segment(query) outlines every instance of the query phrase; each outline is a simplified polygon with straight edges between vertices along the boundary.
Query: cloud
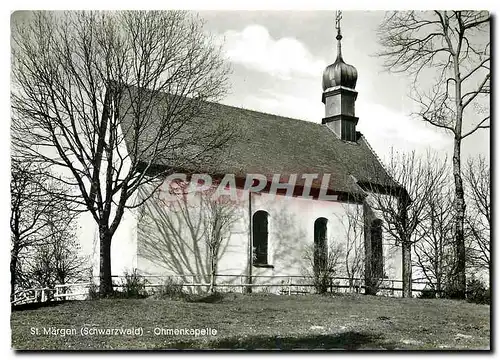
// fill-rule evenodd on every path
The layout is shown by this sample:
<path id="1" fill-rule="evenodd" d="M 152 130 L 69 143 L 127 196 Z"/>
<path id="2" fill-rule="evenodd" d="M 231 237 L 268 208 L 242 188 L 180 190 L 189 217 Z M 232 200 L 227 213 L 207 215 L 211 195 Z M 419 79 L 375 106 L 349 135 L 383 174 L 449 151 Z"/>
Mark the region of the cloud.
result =
<path id="1" fill-rule="evenodd" d="M 257 94 L 246 97 L 246 102 L 248 106 L 256 110 L 268 113 L 276 114 L 282 116 L 305 120 L 315 122 L 320 122 L 324 111 L 324 106 L 320 101 L 314 102 L 309 101 L 307 97 L 303 97 L 298 94 L 279 93 L 271 89 L 261 89 Z"/>
<path id="2" fill-rule="evenodd" d="M 383 158 L 389 156 L 391 147 L 398 150 L 409 151 L 415 150 L 418 153 L 425 153 L 429 148 L 433 150 L 438 151 L 444 155 L 449 155 L 452 146 L 452 138 L 449 134 L 426 123 L 412 118 L 404 113 L 395 111 L 378 104 L 360 102 L 356 104 L 357 116 L 359 115 L 358 130 L 362 132 L 376 152 Z"/>
<path id="3" fill-rule="evenodd" d="M 266 27 L 259 25 L 249 25 L 241 31 L 228 30 L 223 34 L 224 40 L 224 49 L 230 61 L 244 66 L 250 69 L 262 72 L 268 73 L 273 76 L 287 80 L 291 79 L 294 75 L 301 75 L 319 77 L 326 64 L 322 59 L 317 58 L 311 54 L 304 44 L 292 37 L 286 37 L 278 39 L 273 39 Z"/>

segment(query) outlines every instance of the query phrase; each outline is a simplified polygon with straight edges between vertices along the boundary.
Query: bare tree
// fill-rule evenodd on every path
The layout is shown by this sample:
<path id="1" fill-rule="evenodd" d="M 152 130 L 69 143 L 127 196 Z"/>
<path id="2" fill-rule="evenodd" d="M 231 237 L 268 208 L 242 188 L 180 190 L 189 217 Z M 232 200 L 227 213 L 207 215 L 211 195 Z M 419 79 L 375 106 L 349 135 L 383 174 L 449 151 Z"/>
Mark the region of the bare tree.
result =
<path id="1" fill-rule="evenodd" d="M 213 109 L 208 101 L 220 99 L 226 93 L 228 70 L 221 55 L 221 49 L 204 33 L 202 20 L 190 13 L 177 11 L 125 11 L 117 12 L 34 12 L 27 22 L 18 24 L 13 32 L 12 51 L 12 94 L 14 141 L 23 151 L 23 156 L 30 161 L 44 161 L 63 173 L 65 182 L 79 190 L 72 200 L 91 213 L 99 231 L 100 243 L 100 292 L 103 297 L 112 293 L 110 244 L 126 209 L 140 206 L 147 196 L 141 202 L 135 201 L 136 190 L 146 184 L 160 185 L 164 177 L 176 169 L 194 169 L 201 164 L 207 167 L 215 160 L 214 154 L 228 142 L 230 135 L 227 124 L 222 121 L 207 121 L 203 118 Z"/>
<path id="2" fill-rule="evenodd" d="M 418 224 L 416 232 L 418 241 L 414 243 L 414 253 L 416 258 L 413 265 L 421 272 L 431 288 L 438 296 L 442 296 L 449 286 L 452 278 L 452 274 L 455 255 L 454 245 L 453 206 L 453 195 L 451 188 L 448 184 L 442 184 L 446 186 L 438 186 L 432 189 L 432 193 L 428 200 L 424 210 L 423 221 Z"/>
<path id="3" fill-rule="evenodd" d="M 29 262 L 29 254 L 35 247 L 45 245 L 51 242 L 54 236 L 58 236 L 73 220 L 75 215 L 72 205 L 63 200 L 62 194 L 68 192 L 65 188 L 51 177 L 50 173 L 32 164 L 19 161 L 18 157 L 13 157 L 11 172 L 11 210 L 10 219 L 11 241 L 11 258 L 10 262 L 11 280 L 11 297 L 13 296 L 19 282 L 27 278 L 23 274 L 23 259 Z"/>
<path id="4" fill-rule="evenodd" d="M 333 277 L 338 273 L 342 260 L 344 252 L 341 244 L 336 244 L 330 243 L 330 245 L 323 248 L 319 248 L 313 245 L 306 246 L 304 252 L 305 268 L 303 269 L 304 275 L 313 279 L 313 284 L 316 292 L 321 294 L 326 293 Z"/>
<path id="5" fill-rule="evenodd" d="M 389 188 L 384 190 L 373 188 L 367 200 L 368 204 L 381 219 L 382 228 L 389 237 L 394 240 L 396 245 L 400 245 L 402 249 L 402 265 L 403 297 L 411 297 L 412 272 L 411 251 L 413 245 L 418 239 L 416 232 L 417 227 L 425 218 L 425 209 L 433 194 L 433 189 L 441 187 L 446 175 L 445 163 L 441 163 L 436 157 L 428 154 L 425 158 L 419 157 L 413 152 L 406 154 L 392 151 L 389 161 L 386 165 L 387 172 L 399 186 Z"/>
<path id="6" fill-rule="evenodd" d="M 468 210 L 466 214 L 466 228 L 472 241 L 471 245 L 467 250 L 467 256 L 471 266 L 477 269 L 484 269 L 489 272 L 491 268 L 490 243 L 491 216 L 490 201 L 490 168 L 484 157 L 480 156 L 476 159 L 469 158 L 464 173 L 464 177 L 466 189 L 466 198 L 468 201 Z"/>
<path id="7" fill-rule="evenodd" d="M 83 280 L 88 280 L 88 259 L 80 253 L 80 248 L 72 227 L 70 225 L 62 231 L 54 232 L 50 239 L 46 242 L 30 248 L 28 256 L 24 258 L 21 266 L 24 286 L 29 288 L 34 287 L 47 287 L 52 289 L 57 285 L 63 285 L 72 282 Z"/>
<path id="8" fill-rule="evenodd" d="M 54 240 L 51 244 L 52 256 L 52 267 L 54 274 L 55 282 L 58 284 L 64 284 L 79 281 L 88 281 L 88 275 L 91 270 L 88 257 L 82 255 L 80 245 L 73 229 L 66 228 L 63 232 L 59 232 Z"/>
<path id="9" fill-rule="evenodd" d="M 385 58 L 384 67 L 390 71 L 406 73 L 413 77 L 413 98 L 420 108 L 415 115 L 432 125 L 451 133 L 454 139 L 453 160 L 455 223 L 455 243 L 457 256 L 455 268 L 456 297 L 465 298 L 466 278 L 466 256 L 464 232 L 465 212 L 466 208 L 462 176 L 461 157 L 462 140 L 481 129 L 489 128 L 490 64 L 489 13 L 485 11 L 403 11 L 396 11 L 386 16 L 378 31 L 379 41 L 383 48 L 379 55 Z M 426 86 L 425 78 L 429 79 L 430 86 Z"/>

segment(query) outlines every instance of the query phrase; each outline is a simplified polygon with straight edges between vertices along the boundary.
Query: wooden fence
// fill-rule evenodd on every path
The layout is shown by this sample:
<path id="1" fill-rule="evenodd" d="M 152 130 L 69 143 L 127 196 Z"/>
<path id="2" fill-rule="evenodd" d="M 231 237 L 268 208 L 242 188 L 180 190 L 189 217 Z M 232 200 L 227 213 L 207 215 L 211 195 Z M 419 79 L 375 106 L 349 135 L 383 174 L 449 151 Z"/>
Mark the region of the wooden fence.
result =
<path id="1" fill-rule="evenodd" d="M 314 289 L 313 277 L 301 276 L 262 276 L 256 275 L 252 276 L 252 282 L 248 284 L 246 275 L 232 275 L 222 274 L 217 276 L 216 288 L 222 292 L 232 291 L 245 292 L 249 289 L 253 289 L 285 295 L 313 293 Z M 90 281 L 57 285 L 53 288 L 35 288 L 16 291 L 12 305 L 59 300 L 82 300 L 88 298 L 90 287 L 97 282 Z M 156 288 L 164 287 L 166 283 L 174 284 L 192 292 L 201 291 L 207 291 L 211 284 L 203 280 L 207 277 L 200 275 L 194 275 L 175 276 L 141 275 L 139 277 L 145 289 L 149 289 L 154 292 Z M 365 288 L 364 278 L 332 277 L 327 285 L 330 292 L 348 292 L 363 293 Z M 380 279 L 379 290 L 378 294 L 398 297 L 402 295 L 402 280 L 390 279 Z M 428 283 L 416 278 L 412 283 L 412 289 L 414 296 L 425 288 Z M 125 276 L 113 276 L 114 286 L 117 290 L 127 286 Z"/>
<path id="2" fill-rule="evenodd" d="M 19 290 L 14 293 L 14 298 L 11 303 L 13 305 L 20 305 L 30 303 L 46 302 L 49 301 L 63 299 L 63 300 L 76 299 L 80 298 L 82 300 L 87 298 L 89 293 L 89 287 L 93 283 L 89 282 L 80 282 L 78 283 L 72 283 L 57 285 L 53 288 L 39 288 L 23 289 Z"/>

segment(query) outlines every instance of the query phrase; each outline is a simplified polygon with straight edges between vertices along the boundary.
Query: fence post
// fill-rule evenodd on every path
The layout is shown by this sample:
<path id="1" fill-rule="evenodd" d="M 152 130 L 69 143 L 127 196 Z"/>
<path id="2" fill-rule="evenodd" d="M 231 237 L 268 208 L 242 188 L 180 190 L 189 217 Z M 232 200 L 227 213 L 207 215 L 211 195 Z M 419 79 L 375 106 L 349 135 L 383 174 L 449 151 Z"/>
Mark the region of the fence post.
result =
<path id="1" fill-rule="evenodd" d="M 291 295 L 291 291 L 292 281 L 291 277 L 288 277 L 288 293 L 289 297 Z"/>

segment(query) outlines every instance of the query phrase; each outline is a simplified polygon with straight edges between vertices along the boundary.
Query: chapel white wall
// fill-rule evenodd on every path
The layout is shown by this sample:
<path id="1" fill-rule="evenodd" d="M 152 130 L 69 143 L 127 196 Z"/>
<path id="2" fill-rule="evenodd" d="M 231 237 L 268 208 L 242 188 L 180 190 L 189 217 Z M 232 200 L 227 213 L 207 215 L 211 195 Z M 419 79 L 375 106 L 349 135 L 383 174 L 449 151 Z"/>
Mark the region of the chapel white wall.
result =
<path id="1" fill-rule="evenodd" d="M 305 249 L 314 243 L 314 221 L 322 216 L 328 220 L 327 234 L 329 245 L 346 246 L 346 238 L 343 220 L 347 215 L 347 211 L 359 206 L 362 212 L 362 205 L 328 201 L 310 200 L 296 197 L 274 196 L 266 193 L 252 194 L 252 214 L 261 209 L 269 213 L 269 229 L 268 262 L 274 268 L 264 268 L 252 267 L 252 276 L 268 276 L 269 278 L 254 278 L 253 283 L 264 283 L 269 282 L 278 283 L 288 276 L 301 276 L 310 271 L 310 264 L 304 258 Z M 182 239 L 190 239 L 191 244 L 187 246 L 187 253 L 175 256 L 186 258 L 172 266 L 172 261 L 166 258 L 173 255 L 167 253 L 173 251 L 165 246 L 158 246 L 157 252 L 151 251 L 145 256 L 145 242 L 156 244 L 165 240 L 165 232 L 158 220 L 154 220 L 155 224 L 149 223 L 147 232 L 141 232 L 139 220 L 139 233 L 137 266 L 142 274 L 163 276 L 172 275 L 183 275 L 187 281 L 190 274 L 208 273 L 205 248 L 202 238 L 198 239 L 197 256 L 189 249 L 194 247 L 192 234 L 184 219 L 178 219 L 166 210 L 164 214 L 151 214 L 149 218 L 160 218 L 165 215 L 172 219 Z M 237 208 L 238 220 L 233 224 L 228 244 L 219 261 L 218 275 L 239 275 L 240 278 L 221 276 L 219 282 L 234 282 L 245 281 L 248 273 L 249 251 L 249 191 L 238 190 L 239 204 Z M 384 236 L 383 248 L 384 256 L 384 266 L 388 277 L 400 279 L 400 250 Z M 191 211 L 195 219 L 198 215 L 195 197 Z M 344 266 L 340 267 L 339 277 L 345 275 Z M 195 256 L 201 260 L 196 261 Z"/>

